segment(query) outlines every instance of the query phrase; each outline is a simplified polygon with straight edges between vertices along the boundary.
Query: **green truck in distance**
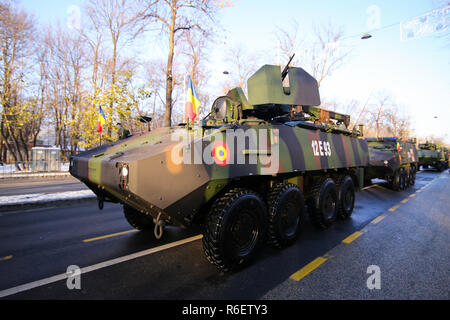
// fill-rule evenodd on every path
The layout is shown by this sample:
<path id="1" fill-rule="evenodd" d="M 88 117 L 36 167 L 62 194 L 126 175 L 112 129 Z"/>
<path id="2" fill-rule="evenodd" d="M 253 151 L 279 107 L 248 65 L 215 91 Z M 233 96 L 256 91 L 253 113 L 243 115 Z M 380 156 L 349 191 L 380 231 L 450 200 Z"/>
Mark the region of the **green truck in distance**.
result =
<path id="1" fill-rule="evenodd" d="M 396 191 L 401 191 L 414 184 L 419 161 L 417 149 L 415 148 L 416 140 L 403 140 L 395 138 L 367 138 L 365 139 L 368 144 L 370 163 L 365 175 L 366 184 L 371 185 L 371 180 L 376 178 L 386 180 L 391 188 Z"/>
<path id="2" fill-rule="evenodd" d="M 418 149 L 419 159 L 419 164 L 424 170 L 430 167 L 434 167 L 438 171 L 440 172 L 447 168 L 448 168 L 448 153 L 446 154 L 445 150 L 441 146 L 441 145 L 429 142 L 418 144 L 419 150 Z"/>

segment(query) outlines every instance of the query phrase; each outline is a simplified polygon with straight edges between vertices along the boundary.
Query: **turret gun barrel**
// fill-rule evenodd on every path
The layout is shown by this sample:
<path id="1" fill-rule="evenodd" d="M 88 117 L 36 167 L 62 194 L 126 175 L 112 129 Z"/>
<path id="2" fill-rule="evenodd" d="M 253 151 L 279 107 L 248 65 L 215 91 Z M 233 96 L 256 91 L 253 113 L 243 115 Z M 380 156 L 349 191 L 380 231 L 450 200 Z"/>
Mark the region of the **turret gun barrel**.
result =
<path id="1" fill-rule="evenodd" d="M 289 67 L 290 64 L 295 55 L 295 52 L 290 58 L 288 62 L 283 70 L 281 76 L 282 74 L 282 80 L 283 82 L 288 73 Z"/>

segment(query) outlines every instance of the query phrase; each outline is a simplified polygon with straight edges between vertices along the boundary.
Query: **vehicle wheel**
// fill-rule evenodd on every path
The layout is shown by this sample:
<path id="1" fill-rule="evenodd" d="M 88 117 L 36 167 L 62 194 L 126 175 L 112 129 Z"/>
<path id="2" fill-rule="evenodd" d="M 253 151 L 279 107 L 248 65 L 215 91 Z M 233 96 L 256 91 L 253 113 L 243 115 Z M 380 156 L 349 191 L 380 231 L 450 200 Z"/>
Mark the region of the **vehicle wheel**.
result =
<path id="1" fill-rule="evenodd" d="M 405 169 L 404 168 L 400 168 L 400 178 L 399 191 L 405 190 L 407 186 L 406 181 L 407 183 L 407 174 Z"/>
<path id="2" fill-rule="evenodd" d="M 214 264 L 221 270 L 225 272 L 232 271 L 238 267 L 244 265 L 256 256 L 263 240 L 266 223 L 266 207 L 260 196 L 250 190 L 240 188 L 236 188 L 231 190 L 214 202 L 209 213 L 206 218 L 203 236 L 203 245 L 204 251 L 209 261 Z"/>
<path id="3" fill-rule="evenodd" d="M 413 186 L 415 184 L 416 172 L 416 168 L 413 164 L 410 168 L 409 183 L 410 186 Z"/>
<path id="4" fill-rule="evenodd" d="M 153 219 L 151 215 L 147 215 L 129 206 L 125 205 L 123 207 L 124 214 L 126 219 L 131 226 L 138 230 L 147 231 L 153 231 L 155 226 Z"/>
<path id="5" fill-rule="evenodd" d="M 338 197 L 337 188 L 335 182 L 331 178 L 319 179 L 314 185 L 313 185 L 310 196 L 308 201 L 308 205 L 310 217 L 313 224 L 320 229 L 325 229 L 332 225 L 332 223 L 336 220 L 338 203 Z"/>
<path id="6" fill-rule="evenodd" d="M 286 246 L 293 243 L 299 234 L 301 225 L 301 218 L 304 208 L 304 198 L 302 192 L 296 185 L 288 183 L 278 183 L 272 187 L 267 197 L 268 207 L 268 242 L 272 245 L 279 248 Z"/>
<path id="7" fill-rule="evenodd" d="M 353 180 L 350 176 L 346 175 L 348 176 L 343 176 L 339 179 L 337 183 L 338 197 L 338 205 L 337 218 L 342 220 L 350 217 L 352 213 L 354 208 L 355 198 L 355 188 Z"/>
<path id="8" fill-rule="evenodd" d="M 397 169 L 394 173 L 394 174 L 392 178 L 392 189 L 395 191 L 400 191 L 401 181 L 401 169 Z"/>

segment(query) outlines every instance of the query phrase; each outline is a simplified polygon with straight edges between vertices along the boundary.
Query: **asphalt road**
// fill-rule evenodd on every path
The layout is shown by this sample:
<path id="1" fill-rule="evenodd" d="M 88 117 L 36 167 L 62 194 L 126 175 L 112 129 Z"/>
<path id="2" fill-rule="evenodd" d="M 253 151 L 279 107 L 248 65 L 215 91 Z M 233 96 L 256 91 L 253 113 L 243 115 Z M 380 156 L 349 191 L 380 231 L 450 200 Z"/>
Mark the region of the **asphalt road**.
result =
<path id="1" fill-rule="evenodd" d="M 355 210 L 350 220 L 339 222 L 326 231 L 316 231 L 305 216 L 301 235 L 295 244 L 281 251 L 266 247 L 253 264 L 233 274 L 223 274 L 208 262 L 202 251 L 200 236 L 200 229 L 185 229 L 168 227 L 161 241 L 153 240 L 148 234 L 132 231 L 124 218 L 120 205 L 106 204 L 103 211 L 98 211 L 95 203 L 0 214 L 0 295 L 8 299 L 262 299 L 270 299 L 371 298 L 365 290 L 351 291 L 348 296 L 327 294 L 331 283 L 336 283 L 336 273 L 319 267 L 299 282 L 289 278 L 319 257 L 329 257 L 330 252 L 338 256 L 342 246 L 342 241 L 357 231 L 364 233 L 354 244 L 370 234 L 366 229 L 388 224 L 392 228 L 375 232 L 374 238 L 355 247 L 355 251 L 342 254 L 348 260 L 329 259 L 322 267 L 333 265 L 337 271 L 345 275 L 340 286 L 350 288 L 356 275 L 361 279 L 360 268 L 349 268 L 346 264 L 365 254 L 374 254 L 385 249 L 380 243 L 391 237 L 393 232 L 415 234 L 417 224 L 405 224 L 404 228 L 397 222 L 386 218 L 376 225 L 370 223 L 377 217 L 384 216 L 404 199 L 411 199 L 406 205 L 417 215 L 424 215 L 432 205 L 447 209 L 444 215 L 433 214 L 433 219 L 427 221 L 427 228 L 436 228 L 435 224 L 446 226 L 438 234 L 429 236 L 421 246 L 421 250 L 441 236 L 448 237 L 448 195 L 442 190 L 448 190 L 450 183 L 447 172 L 439 173 L 429 170 L 418 174 L 415 186 L 398 193 L 385 188 L 382 184 L 368 188 L 357 194 Z M 66 279 L 62 278 L 71 264 L 86 268 L 81 276 L 81 289 L 68 290 Z M 385 264 L 380 262 L 382 270 L 402 270 L 401 261 L 393 260 L 397 263 Z M 428 273 L 421 278 L 442 279 L 441 268 L 436 267 L 436 274 Z M 431 293 L 444 299 L 450 298 L 447 291 L 438 288 Z M 448 251 L 441 253 L 439 262 L 448 266 Z M 392 291 L 388 298 L 403 297 L 398 291 Z M 419 291 L 424 283 L 418 280 L 413 288 Z M 306 280 L 311 291 L 300 291 Z M 412 274 L 415 264 L 408 263 L 408 272 Z M 448 288 L 448 276 L 442 283 Z M 188 238 L 186 244 L 176 242 Z M 432 182 L 430 188 L 420 189 Z M 429 256 L 430 260 L 438 257 L 434 254 Z M 367 261 L 358 263 L 362 268 Z M 139 257 L 129 255 L 140 252 Z M 112 260 L 123 257 L 122 261 Z M 417 268 L 423 268 L 423 262 Z M 375 298 L 384 298 L 378 294 Z"/>
<path id="2" fill-rule="evenodd" d="M 39 193 L 53 193 L 69 191 L 89 190 L 86 186 L 72 176 L 64 176 L 66 177 L 44 178 L 34 178 L 12 179 L 4 179 L 0 180 L 0 196 L 8 196 L 28 194 Z"/>

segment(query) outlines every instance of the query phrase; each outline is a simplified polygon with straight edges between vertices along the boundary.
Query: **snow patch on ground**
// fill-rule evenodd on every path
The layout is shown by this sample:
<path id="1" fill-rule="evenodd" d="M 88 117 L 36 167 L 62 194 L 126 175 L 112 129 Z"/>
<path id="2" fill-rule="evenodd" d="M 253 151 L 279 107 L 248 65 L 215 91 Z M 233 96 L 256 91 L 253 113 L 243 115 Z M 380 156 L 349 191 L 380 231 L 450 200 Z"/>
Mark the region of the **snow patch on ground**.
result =
<path id="1" fill-rule="evenodd" d="M 46 202 L 59 201 L 81 199 L 94 198 L 97 196 L 90 190 L 83 190 L 79 191 L 71 191 L 56 193 L 42 193 L 21 195 L 7 196 L 0 196 L 0 206 L 5 205 L 16 205 L 36 203 L 42 203 Z"/>

